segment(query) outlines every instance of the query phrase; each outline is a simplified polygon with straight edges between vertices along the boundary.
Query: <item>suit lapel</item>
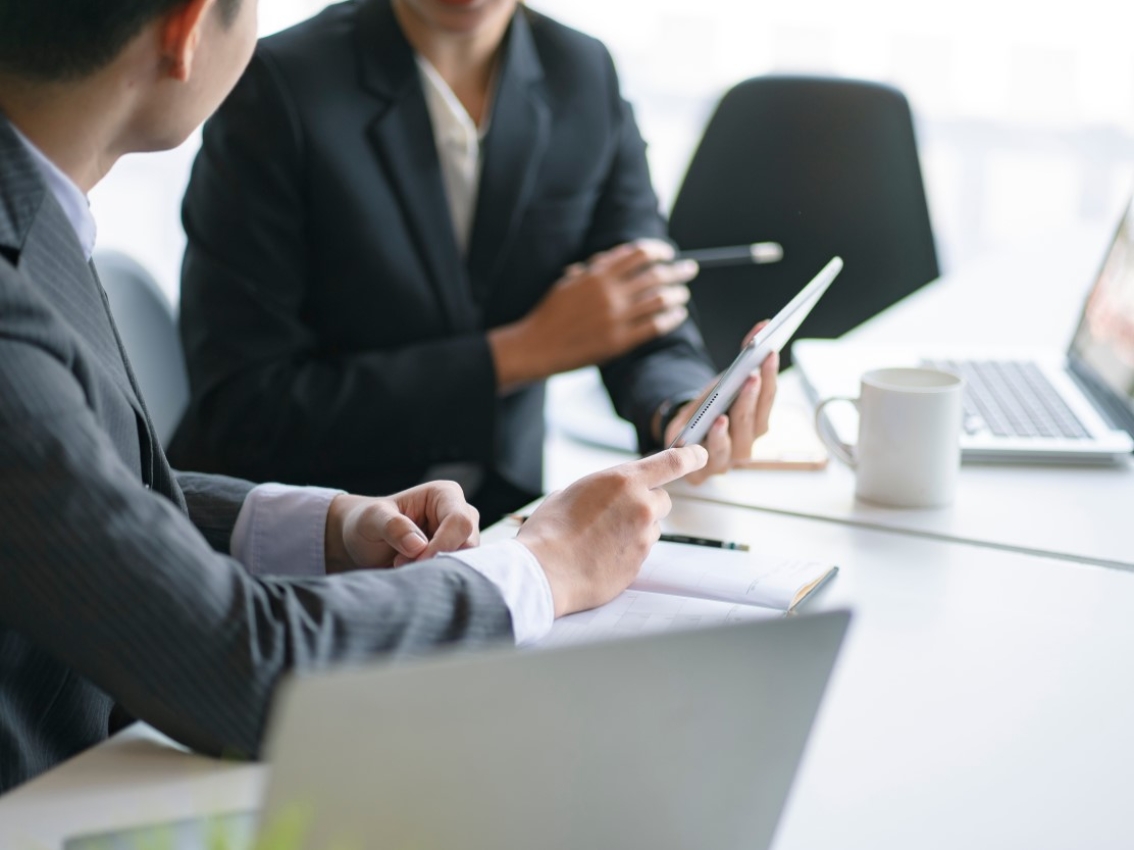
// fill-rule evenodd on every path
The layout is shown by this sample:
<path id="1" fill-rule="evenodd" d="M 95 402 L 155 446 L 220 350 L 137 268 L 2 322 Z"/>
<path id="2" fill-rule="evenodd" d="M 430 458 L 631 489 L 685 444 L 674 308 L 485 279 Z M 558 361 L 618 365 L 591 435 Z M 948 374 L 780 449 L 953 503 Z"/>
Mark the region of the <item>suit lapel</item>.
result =
<path id="1" fill-rule="evenodd" d="M 20 266 L 56 308 L 61 316 L 72 326 L 106 372 L 110 374 L 137 414 L 145 421 L 146 416 L 120 344 L 104 293 L 90 265 L 84 257 L 68 220 L 54 198 L 49 196 L 44 203 L 22 253 Z"/>
<path id="2" fill-rule="evenodd" d="M 7 259 L 15 264 L 54 307 L 59 316 L 71 326 L 107 374 L 111 375 L 126 399 L 144 423 L 146 415 L 124 358 L 101 287 L 84 256 L 72 226 L 58 203 L 48 190 L 37 167 L 4 118 L 0 115 L 0 250 Z"/>
<path id="3" fill-rule="evenodd" d="M 370 129 L 371 140 L 404 214 L 418 252 L 440 304 L 453 331 L 470 331 L 478 325 L 478 311 L 472 299 L 465 266 L 457 245 L 445 191 L 431 123 L 413 51 L 401 31 L 388 0 L 372 0 L 360 10 L 358 47 L 362 64 L 363 85 L 380 102 Z"/>
<path id="4" fill-rule="evenodd" d="M 12 264 L 17 266 L 29 232 L 48 193 L 38 169 L 11 128 L 6 118 L 0 113 L 0 254 Z"/>
<path id="5" fill-rule="evenodd" d="M 480 187 L 469 254 L 468 268 L 478 298 L 485 298 L 501 261 L 513 242 L 532 194 L 550 135 L 551 112 L 542 87 L 543 71 L 533 40 L 526 12 L 521 8 L 514 16 L 507 39 L 493 108 L 492 121 L 484 146 Z"/>
<path id="6" fill-rule="evenodd" d="M 45 184 L 39 169 L 4 117 L 0 113 L 0 254 L 24 273 L 30 284 L 38 289 L 89 352 L 93 360 L 114 383 L 135 416 L 141 479 L 185 510 L 184 499 L 162 452 L 114 321 L 105 294 L 93 265 L 86 260 L 71 222 Z"/>

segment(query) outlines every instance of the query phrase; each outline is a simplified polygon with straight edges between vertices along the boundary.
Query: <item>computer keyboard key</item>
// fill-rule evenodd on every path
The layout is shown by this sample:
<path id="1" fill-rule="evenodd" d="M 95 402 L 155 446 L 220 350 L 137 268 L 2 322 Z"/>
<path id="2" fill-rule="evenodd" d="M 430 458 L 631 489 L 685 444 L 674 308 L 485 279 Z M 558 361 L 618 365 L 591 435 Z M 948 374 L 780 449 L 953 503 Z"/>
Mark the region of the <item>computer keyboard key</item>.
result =
<path id="1" fill-rule="evenodd" d="M 963 398 L 964 429 L 967 434 L 989 433 L 1001 437 L 1086 439 L 1090 436 L 1036 363 L 1005 361 L 926 361 L 922 365 L 960 375 L 967 381 Z"/>

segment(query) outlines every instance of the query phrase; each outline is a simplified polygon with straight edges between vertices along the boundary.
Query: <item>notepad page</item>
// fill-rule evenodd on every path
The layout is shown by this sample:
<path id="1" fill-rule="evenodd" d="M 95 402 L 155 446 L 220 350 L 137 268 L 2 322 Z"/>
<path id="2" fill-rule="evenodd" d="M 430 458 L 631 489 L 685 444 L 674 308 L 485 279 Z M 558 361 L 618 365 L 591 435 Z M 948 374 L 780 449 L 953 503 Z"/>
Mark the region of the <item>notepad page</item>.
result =
<path id="1" fill-rule="evenodd" d="M 784 617 L 786 613 L 774 609 L 695 598 L 628 590 L 606 605 L 562 618 L 556 621 L 550 633 L 538 645 L 542 647 L 573 644 L 684 629 L 696 629 L 752 620 Z"/>
<path id="2" fill-rule="evenodd" d="M 809 559 L 721 549 L 667 542 L 660 542 L 654 546 L 630 590 L 691 597 L 787 610 L 804 595 L 805 589 L 818 583 L 834 569 L 833 565 Z"/>

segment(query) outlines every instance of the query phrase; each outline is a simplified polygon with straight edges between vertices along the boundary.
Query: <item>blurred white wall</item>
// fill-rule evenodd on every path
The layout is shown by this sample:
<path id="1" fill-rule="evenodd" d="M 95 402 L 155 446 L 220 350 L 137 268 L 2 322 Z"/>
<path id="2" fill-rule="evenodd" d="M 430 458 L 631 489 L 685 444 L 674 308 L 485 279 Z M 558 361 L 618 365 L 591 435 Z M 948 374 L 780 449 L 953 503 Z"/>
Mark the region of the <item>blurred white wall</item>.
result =
<path id="1" fill-rule="evenodd" d="M 717 99 L 733 82 L 768 72 L 805 72 L 873 79 L 898 85 L 910 99 L 917 121 L 927 188 L 944 268 L 956 267 L 986 250 L 1044 233 L 1058 234 L 1077 221 L 1115 219 L 1134 182 L 1134 4 L 1087 0 L 1055 7 L 1016 0 L 862 0 L 854 4 L 825 0 L 796 0 L 776 5 L 749 0 L 530 0 L 533 7 L 601 38 L 611 48 L 650 149 L 651 167 L 664 205 L 671 203 L 701 131 Z M 175 293 L 183 242 L 177 210 L 197 143 L 195 138 L 174 153 L 128 157 L 91 197 L 100 225 L 100 246 L 126 249 L 152 268 L 171 295 Z M 327 4 L 322 0 L 261 0 L 262 31 L 266 34 L 298 21 Z"/>

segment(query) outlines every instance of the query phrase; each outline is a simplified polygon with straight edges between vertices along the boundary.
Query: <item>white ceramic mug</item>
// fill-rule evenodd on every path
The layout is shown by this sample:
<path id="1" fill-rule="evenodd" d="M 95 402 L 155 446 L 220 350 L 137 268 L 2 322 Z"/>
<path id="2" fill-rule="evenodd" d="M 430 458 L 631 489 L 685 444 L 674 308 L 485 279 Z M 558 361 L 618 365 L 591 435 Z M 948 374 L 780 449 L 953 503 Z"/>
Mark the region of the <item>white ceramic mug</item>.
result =
<path id="1" fill-rule="evenodd" d="M 890 368 L 870 371 L 862 376 L 859 398 L 836 397 L 824 400 L 816 407 L 815 420 L 819 434 L 833 454 L 856 471 L 856 495 L 863 500 L 894 507 L 941 507 L 953 502 L 960 463 L 963 379 L 950 373 L 924 368 Z M 836 402 L 849 402 L 857 408 L 860 422 L 858 444 L 853 446 L 841 442 L 820 422 L 825 406 Z"/>

